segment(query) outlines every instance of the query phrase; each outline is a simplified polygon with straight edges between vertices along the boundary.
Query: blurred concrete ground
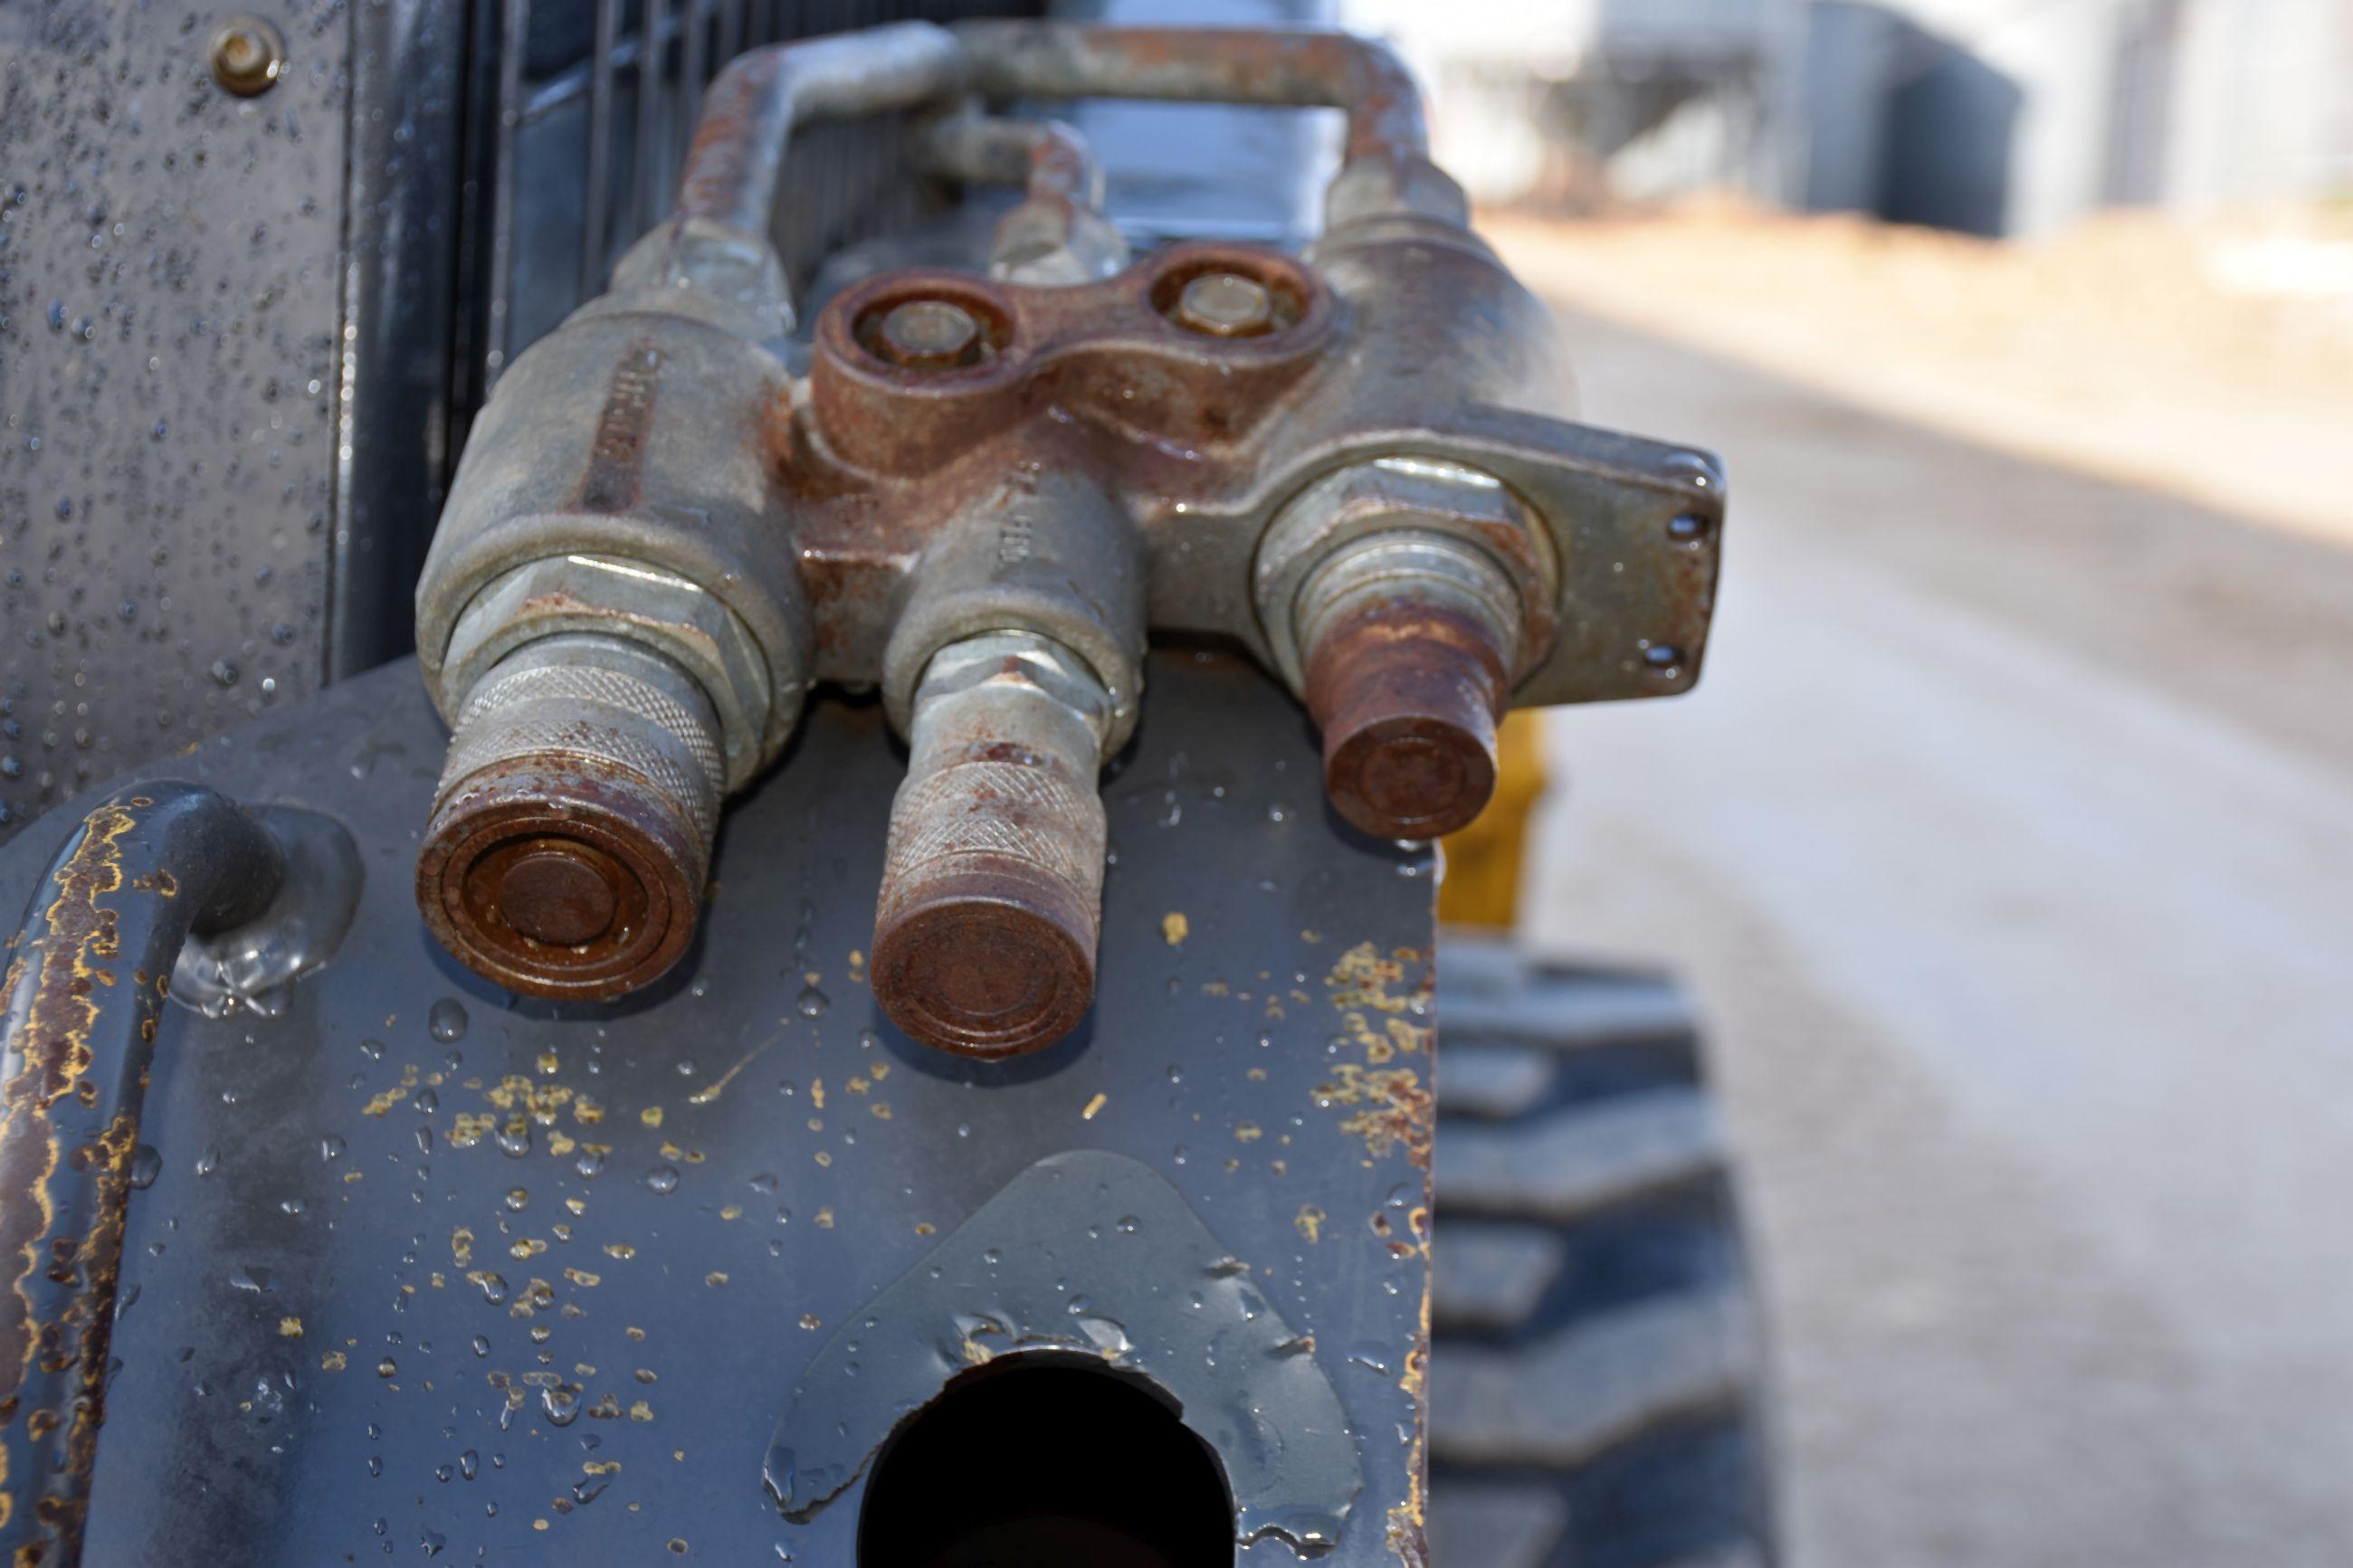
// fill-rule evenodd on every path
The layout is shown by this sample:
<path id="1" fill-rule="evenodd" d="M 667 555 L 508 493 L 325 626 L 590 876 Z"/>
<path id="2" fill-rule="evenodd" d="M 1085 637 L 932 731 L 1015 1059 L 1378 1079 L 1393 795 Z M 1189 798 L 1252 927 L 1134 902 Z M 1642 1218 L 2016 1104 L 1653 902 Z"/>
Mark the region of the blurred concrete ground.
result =
<path id="1" fill-rule="evenodd" d="M 1719 449 L 1732 476 L 1726 584 L 1703 689 L 1683 701 L 1563 712 L 1551 724 L 1557 790 L 1543 812 L 1525 925 L 1545 948 L 1672 963 L 1695 987 L 1708 1020 L 1778 1336 L 1788 1522 L 1796 1568 L 2342 1566 L 2353 1556 L 2353 553 L 2325 542 L 1959 441 L 1570 311 L 1587 417 Z M 2312 454 L 2311 483 L 2341 486 L 2343 452 Z"/>

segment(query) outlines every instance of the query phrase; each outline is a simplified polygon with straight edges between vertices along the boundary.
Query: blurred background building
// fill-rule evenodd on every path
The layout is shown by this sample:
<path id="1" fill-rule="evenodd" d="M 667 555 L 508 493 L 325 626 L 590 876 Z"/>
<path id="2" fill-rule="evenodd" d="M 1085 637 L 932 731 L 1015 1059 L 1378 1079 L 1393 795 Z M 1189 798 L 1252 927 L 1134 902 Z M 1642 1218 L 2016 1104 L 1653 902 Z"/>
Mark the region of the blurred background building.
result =
<path id="1" fill-rule="evenodd" d="M 1440 158 L 1487 204 L 1589 205 L 1606 195 L 1651 197 L 1726 186 L 1807 210 L 1849 211 L 1989 236 L 2039 233 L 2102 205 L 2150 205 L 2195 211 L 2227 202 L 2320 196 L 2353 186 L 2353 9 L 2337 0 L 1569 0 L 1545 5 L 1431 5 L 1424 0 L 1351 0 L 1352 21 L 1398 39 L 1433 82 Z"/>

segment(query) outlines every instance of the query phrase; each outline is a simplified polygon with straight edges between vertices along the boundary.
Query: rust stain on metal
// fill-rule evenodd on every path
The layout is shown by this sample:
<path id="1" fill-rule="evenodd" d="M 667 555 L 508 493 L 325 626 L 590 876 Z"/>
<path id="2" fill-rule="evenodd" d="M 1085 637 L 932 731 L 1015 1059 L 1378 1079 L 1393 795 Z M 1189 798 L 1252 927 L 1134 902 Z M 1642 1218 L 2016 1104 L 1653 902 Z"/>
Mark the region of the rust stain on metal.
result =
<path id="1" fill-rule="evenodd" d="M 427 828 L 418 868 L 419 906 L 438 938 L 483 974 L 526 994 L 590 999 L 624 994 L 667 971 L 691 942 L 706 868 L 704 846 L 681 824 L 677 808 L 628 773 L 585 751 L 537 753 L 480 770 L 445 798 Z"/>
<path id="2" fill-rule="evenodd" d="M 1364 1052 L 1364 1061 L 1335 1061 L 1330 1078 L 1316 1087 L 1313 1098 L 1320 1110 L 1345 1109 L 1351 1112 L 1338 1123 L 1343 1133 L 1364 1140 L 1368 1157 L 1378 1159 L 1400 1149 L 1418 1170 L 1430 1171 L 1436 1106 L 1423 1074 L 1409 1067 L 1389 1065 L 1400 1055 L 1427 1055 L 1431 1031 L 1409 1016 L 1427 1008 L 1427 980 L 1407 995 L 1395 990 L 1413 959 L 1380 955 L 1368 941 L 1345 952 L 1324 981 L 1331 1004 L 1342 1015 L 1346 1039 Z"/>
<path id="3" fill-rule="evenodd" d="M 1383 837 L 1436 837 L 1457 831 L 1477 816 L 1493 793 L 1497 774 L 1496 724 L 1509 696 L 1507 657 L 1480 620 L 1450 608 L 1408 599 L 1369 605 L 1324 632 L 1308 654 L 1305 700 L 1323 737 L 1326 794 L 1342 816 L 1366 832 Z"/>
<path id="4" fill-rule="evenodd" d="M 49 942 L 70 949 L 69 962 L 43 962 L 32 994 L 17 1000 L 26 959 L 21 953 L 11 966 L 12 1045 L 21 1066 L 0 1089 L 0 1255 L 19 1259 L 8 1297 L 0 1303 L 0 1400 L 14 1397 L 31 1369 L 42 1337 L 29 1280 L 42 1265 L 43 1245 L 57 1217 L 49 1184 L 60 1160 L 59 1137 L 51 1111 L 80 1080 L 90 1066 L 90 1037 L 100 1009 L 91 994 L 106 961 L 120 956 L 115 913 L 97 901 L 123 886 L 119 841 L 137 825 L 132 810 L 110 803 L 85 820 L 76 850 L 56 874 L 57 895 L 43 914 Z"/>

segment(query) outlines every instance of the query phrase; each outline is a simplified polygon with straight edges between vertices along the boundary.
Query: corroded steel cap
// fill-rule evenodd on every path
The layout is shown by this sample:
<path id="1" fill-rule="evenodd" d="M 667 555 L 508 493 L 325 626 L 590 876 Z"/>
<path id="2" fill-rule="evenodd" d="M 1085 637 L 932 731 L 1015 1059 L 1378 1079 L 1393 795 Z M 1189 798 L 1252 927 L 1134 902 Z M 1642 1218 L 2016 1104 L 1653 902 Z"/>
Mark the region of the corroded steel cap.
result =
<path id="1" fill-rule="evenodd" d="M 435 937 L 470 968 L 507 988 L 543 997 L 592 999 L 624 994 L 655 980 L 691 945 L 708 869 L 723 782 L 714 711 L 694 681 L 665 658 L 614 637 L 581 635 L 546 638 L 523 647 L 491 670 L 464 705 L 418 861 L 417 902 Z"/>
<path id="2" fill-rule="evenodd" d="M 1345 819 L 1366 833 L 1388 838 L 1428 838 L 1452 833 L 1471 824 L 1493 795 L 1497 772 L 1497 721 L 1509 689 L 1492 628 L 1479 617 L 1448 606 L 1407 599 L 1371 604 L 1329 625 L 1313 645 L 1308 660 L 1306 700 L 1322 736 L 1327 796 Z"/>

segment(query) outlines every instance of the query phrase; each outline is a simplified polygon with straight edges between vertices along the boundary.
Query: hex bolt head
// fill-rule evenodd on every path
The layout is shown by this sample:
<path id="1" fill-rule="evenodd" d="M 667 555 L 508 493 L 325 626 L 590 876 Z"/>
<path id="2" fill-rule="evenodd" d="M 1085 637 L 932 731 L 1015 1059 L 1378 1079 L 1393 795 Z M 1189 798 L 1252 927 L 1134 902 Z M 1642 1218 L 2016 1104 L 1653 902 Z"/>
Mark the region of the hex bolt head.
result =
<path id="1" fill-rule="evenodd" d="M 1175 300 L 1174 320 L 1187 330 L 1205 335 L 1226 338 L 1264 335 L 1275 325 L 1275 300 L 1266 285 L 1237 273 L 1218 271 L 1204 274 L 1187 282 Z"/>
<path id="2" fill-rule="evenodd" d="M 985 345 L 982 325 L 970 310 L 950 300 L 934 299 L 918 299 L 901 302 L 884 312 L 873 333 L 872 346 L 881 358 L 902 368 L 931 370 L 955 368 L 977 363 Z"/>
<path id="3" fill-rule="evenodd" d="M 273 87 L 283 71 L 285 52 L 281 35 L 266 20 L 248 16 L 232 18 L 215 32 L 209 45 L 210 65 L 216 80 L 226 90 L 241 97 L 255 97 Z"/>

